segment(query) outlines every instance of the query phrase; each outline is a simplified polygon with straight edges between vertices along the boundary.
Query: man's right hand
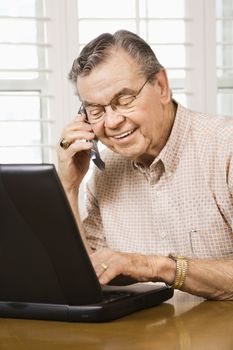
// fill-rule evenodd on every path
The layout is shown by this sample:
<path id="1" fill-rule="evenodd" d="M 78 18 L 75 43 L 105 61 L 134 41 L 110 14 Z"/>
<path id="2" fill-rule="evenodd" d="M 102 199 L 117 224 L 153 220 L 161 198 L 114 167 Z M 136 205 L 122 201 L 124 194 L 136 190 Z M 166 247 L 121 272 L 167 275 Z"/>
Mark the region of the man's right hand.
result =
<path id="1" fill-rule="evenodd" d="M 95 136 L 92 130 L 91 126 L 85 119 L 85 115 L 78 115 L 72 122 L 65 127 L 63 131 L 61 136 L 61 140 L 64 140 L 71 144 L 69 146 L 66 150 L 60 146 L 60 143 L 57 147 L 58 161 L 58 169 L 60 178 L 62 182 L 64 188 L 67 194 L 76 193 L 89 167 L 90 159 L 88 154 L 93 146 L 90 141 L 94 139 Z"/>

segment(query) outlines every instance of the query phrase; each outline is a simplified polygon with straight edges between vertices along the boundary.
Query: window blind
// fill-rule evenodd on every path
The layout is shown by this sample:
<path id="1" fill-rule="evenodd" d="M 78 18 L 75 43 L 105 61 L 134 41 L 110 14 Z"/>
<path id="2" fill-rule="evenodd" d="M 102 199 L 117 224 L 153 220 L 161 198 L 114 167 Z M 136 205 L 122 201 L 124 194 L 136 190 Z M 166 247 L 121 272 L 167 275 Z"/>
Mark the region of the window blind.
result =
<path id="1" fill-rule="evenodd" d="M 216 0 L 216 43 L 217 85 L 217 110 L 219 114 L 233 115 L 233 9 L 231 0 Z"/>
<path id="2" fill-rule="evenodd" d="M 187 64 L 186 53 L 193 44 L 186 40 L 186 29 L 192 21 L 192 18 L 186 16 L 185 7 L 187 3 L 183 0 L 175 0 L 177 1 L 165 0 L 162 2 L 158 0 L 128 0 L 127 2 L 123 0 L 118 0 L 118 2 L 106 0 L 99 0 L 97 3 L 90 0 L 77 0 L 77 12 L 79 39 L 79 49 L 81 49 L 87 42 L 103 32 L 109 32 L 113 33 L 119 29 L 128 29 L 138 34 L 146 40 L 151 46 L 160 62 L 164 65 L 167 70 L 174 97 L 179 99 L 179 101 L 187 105 L 187 96 L 192 94 L 191 90 L 187 91 L 185 81 L 187 74 L 192 68 Z"/>
<path id="3" fill-rule="evenodd" d="M 53 146 L 51 143 L 51 131 L 54 121 L 51 117 L 49 111 L 49 105 L 50 99 L 54 97 L 48 92 L 48 79 L 52 72 L 48 65 L 47 54 L 52 45 L 46 41 L 46 29 L 50 19 L 44 15 L 43 0 L 1 0 L 0 5 L 0 102 L 1 107 L 0 112 L 0 162 L 4 163 L 31 162 L 42 162 L 51 161 Z"/>

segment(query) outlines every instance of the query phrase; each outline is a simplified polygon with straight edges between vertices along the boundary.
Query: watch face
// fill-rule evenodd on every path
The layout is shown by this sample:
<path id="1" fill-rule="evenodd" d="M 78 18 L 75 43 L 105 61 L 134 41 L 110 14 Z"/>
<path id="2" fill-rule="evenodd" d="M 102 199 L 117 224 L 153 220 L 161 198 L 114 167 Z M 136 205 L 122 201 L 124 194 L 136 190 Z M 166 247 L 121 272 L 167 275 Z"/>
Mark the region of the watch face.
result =
<path id="1" fill-rule="evenodd" d="M 176 261 L 177 261 L 177 257 L 178 258 L 175 254 L 171 253 L 167 256 L 170 258 Z"/>
<path id="2" fill-rule="evenodd" d="M 184 256 L 174 255 L 176 254 L 171 253 L 167 256 L 170 258 L 176 261 L 179 259 L 187 260 L 188 259 Z"/>

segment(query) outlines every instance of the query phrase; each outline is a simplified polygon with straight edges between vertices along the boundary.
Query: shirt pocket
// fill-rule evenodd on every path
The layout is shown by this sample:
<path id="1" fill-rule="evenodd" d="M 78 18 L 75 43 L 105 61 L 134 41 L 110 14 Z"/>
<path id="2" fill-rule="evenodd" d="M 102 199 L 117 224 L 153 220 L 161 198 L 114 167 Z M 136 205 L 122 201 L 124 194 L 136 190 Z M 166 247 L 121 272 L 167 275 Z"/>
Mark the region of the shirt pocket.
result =
<path id="1" fill-rule="evenodd" d="M 232 229 L 224 225 L 214 228 L 200 229 L 192 229 L 190 232 L 190 242 L 192 254 L 194 258 L 224 259 L 228 259 L 233 258 L 233 234 Z"/>

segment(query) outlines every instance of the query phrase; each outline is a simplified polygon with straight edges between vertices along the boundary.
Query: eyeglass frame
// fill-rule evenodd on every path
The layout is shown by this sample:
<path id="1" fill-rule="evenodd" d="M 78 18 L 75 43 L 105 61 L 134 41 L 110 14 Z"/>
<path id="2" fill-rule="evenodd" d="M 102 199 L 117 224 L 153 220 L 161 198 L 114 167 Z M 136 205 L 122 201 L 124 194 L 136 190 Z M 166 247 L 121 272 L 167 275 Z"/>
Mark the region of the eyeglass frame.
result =
<path id="1" fill-rule="evenodd" d="M 89 118 L 87 110 L 84 103 L 82 102 L 80 109 L 80 112 L 84 114 L 86 114 L 85 115 L 87 119 L 91 124 L 95 124 L 100 122 L 103 120 L 106 113 L 106 107 L 111 106 L 111 107 L 113 111 L 117 111 L 117 105 L 113 104 L 115 98 L 116 100 L 118 96 L 114 96 L 116 97 L 113 97 L 109 104 L 103 105 L 93 104 L 92 106 L 99 107 L 103 108 L 103 115 L 101 115 L 100 119 L 93 122 L 90 121 Z M 125 94 L 125 96 L 130 96 L 134 98 L 130 103 L 131 104 L 136 99 L 143 89 L 150 79 L 149 77 L 143 84 L 140 88 L 137 93 L 132 95 L 128 94 L 129 95 Z M 91 104 L 89 105 L 91 106 Z"/>

